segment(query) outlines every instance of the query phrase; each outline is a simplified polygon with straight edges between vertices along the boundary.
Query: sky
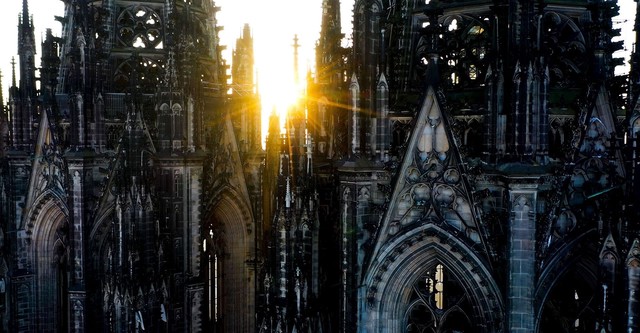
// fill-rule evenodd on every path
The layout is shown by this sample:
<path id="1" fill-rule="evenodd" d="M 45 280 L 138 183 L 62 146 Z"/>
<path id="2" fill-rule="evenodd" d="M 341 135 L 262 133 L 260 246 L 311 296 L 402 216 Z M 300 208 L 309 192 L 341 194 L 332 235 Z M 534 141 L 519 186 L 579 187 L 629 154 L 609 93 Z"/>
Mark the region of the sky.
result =
<path id="1" fill-rule="evenodd" d="M 237 38 L 241 37 L 243 27 L 246 23 L 250 25 L 254 42 L 254 51 L 256 59 L 256 78 L 263 105 L 264 133 L 266 128 L 267 119 L 274 107 L 280 112 L 285 112 L 288 105 L 294 102 L 302 87 L 294 88 L 293 43 L 296 34 L 299 40 L 298 63 L 299 80 L 303 82 L 308 69 L 313 68 L 315 44 L 319 37 L 320 29 L 322 0 L 273 0 L 269 1 L 247 0 L 216 0 L 214 4 L 222 8 L 217 14 L 218 24 L 224 28 L 220 33 L 221 42 L 228 47 L 223 54 L 230 66 L 231 56 Z M 2 8 L 0 15 L 0 45 L 5 45 L 0 51 L 0 68 L 3 76 L 2 83 L 5 100 L 8 96 L 7 91 L 11 83 L 11 58 L 17 55 L 17 34 L 18 16 L 22 10 L 22 0 L 2 0 Z M 63 2 L 58 0 L 29 0 L 29 11 L 33 16 L 38 48 L 47 28 L 52 28 L 54 36 L 60 36 L 61 25 L 53 17 L 63 15 Z M 350 36 L 351 15 L 354 0 L 341 0 L 343 32 Z M 36 66 L 41 63 L 37 59 Z"/>
<path id="2" fill-rule="evenodd" d="M 17 51 L 18 46 L 17 41 L 17 34 L 18 18 L 22 11 L 22 0 L 1 0 L 2 4 L 0 12 L 0 46 L 0 69 L 2 72 L 2 83 L 3 93 L 5 100 L 8 98 L 8 90 L 11 84 L 12 69 L 11 62 L 12 57 L 16 57 L 16 62 L 18 62 Z M 29 0 L 29 7 L 30 13 L 33 17 L 35 28 L 35 35 L 37 47 L 37 55 L 36 66 L 40 65 L 39 55 L 41 54 L 39 48 L 45 34 L 47 28 L 51 28 L 56 36 L 60 35 L 61 24 L 55 20 L 55 16 L 63 16 L 63 2 L 58 0 Z M 16 68 L 16 76 L 19 72 L 17 66 Z"/>
<path id="3" fill-rule="evenodd" d="M 302 83 L 308 70 L 314 68 L 315 56 L 315 45 L 320 35 L 322 0 L 273 0 L 269 1 L 247 0 L 217 0 L 216 5 L 222 8 L 217 14 L 218 24 L 224 27 L 220 34 L 220 38 L 227 47 L 225 57 L 230 63 L 232 51 L 245 23 L 250 25 L 254 42 L 254 47 L 257 82 L 262 101 L 263 137 L 267 134 L 268 118 L 275 108 L 281 116 L 300 94 L 302 87 L 295 87 L 294 64 L 294 36 L 298 36 L 298 79 Z M 353 8 L 353 0 L 341 0 L 342 31 L 349 37 L 351 29 L 351 15 Z"/>
<path id="4" fill-rule="evenodd" d="M 222 42 L 227 48 L 224 55 L 229 65 L 236 39 L 240 37 L 245 23 L 250 25 L 254 41 L 254 51 L 256 59 L 256 74 L 258 87 L 263 103 L 263 119 L 267 118 L 274 107 L 280 112 L 284 112 L 288 104 L 292 103 L 301 87 L 294 87 L 293 52 L 293 44 L 294 36 L 298 36 L 300 45 L 298 58 L 300 81 L 303 83 L 306 71 L 313 68 L 315 44 L 319 37 L 322 0 L 218 0 L 214 3 L 222 9 L 217 14 L 218 24 L 224 27 L 220 34 Z M 7 91 L 11 82 L 11 58 L 17 55 L 17 31 L 18 17 L 22 9 L 22 0 L 1 0 L 0 23 L 0 66 L 5 100 L 8 96 Z M 54 35 L 59 36 L 61 26 L 53 17 L 63 15 L 63 2 L 58 0 L 29 0 L 29 10 L 33 16 L 38 48 L 47 28 L 52 28 Z M 631 51 L 634 38 L 632 30 L 634 22 L 635 4 L 634 0 L 619 0 L 621 15 L 613 21 L 621 27 L 626 50 Z M 350 38 L 353 0 L 341 0 L 342 31 Z M 625 68 L 618 68 L 619 73 L 624 72 Z M 627 53 L 621 53 L 628 59 Z"/>

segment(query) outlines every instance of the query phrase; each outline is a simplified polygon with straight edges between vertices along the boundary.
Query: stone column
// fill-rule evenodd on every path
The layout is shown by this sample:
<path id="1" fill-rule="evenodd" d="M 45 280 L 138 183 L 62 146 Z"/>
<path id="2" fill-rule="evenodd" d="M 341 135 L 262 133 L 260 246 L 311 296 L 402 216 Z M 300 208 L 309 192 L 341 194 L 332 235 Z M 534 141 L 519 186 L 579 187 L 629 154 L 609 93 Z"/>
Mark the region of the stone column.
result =
<path id="1" fill-rule="evenodd" d="M 202 194 L 201 183 L 202 185 L 203 162 L 195 159 L 195 163 L 185 166 L 186 172 L 180 176 L 183 178 L 182 188 L 183 202 L 184 208 L 183 212 L 184 226 L 184 236 L 187 241 L 185 248 L 185 257 L 187 264 L 187 274 L 194 276 L 199 276 L 200 272 L 200 262 L 201 256 L 200 249 L 201 245 L 200 232 L 201 218 L 200 213 L 202 204 L 201 200 Z"/>
<path id="2" fill-rule="evenodd" d="M 71 191 L 71 205 L 70 209 L 71 213 L 70 226 L 70 268 L 68 298 L 69 310 L 69 332 L 84 332 L 87 327 L 85 322 L 87 309 L 86 304 L 86 289 L 84 272 L 85 264 L 85 223 L 86 219 L 84 207 L 88 204 L 85 195 L 86 187 L 85 183 L 91 176 L 90 172 L 87 172 L 88 166 L 84 155 L 68 156 L 69 164 L 69 172 L 72 181 L 70 189 Z M 68 311 L 62 311 L 63 314 Z"/>
<path id="3" fill-rule="evenodd" d="M 185 307 L 187 311 L 188 320 L 187 321 L 187 326 L 190 332 L 202 332 L 202 312 L 204 292 L 204 285 L 201 283 L 196 283 L 187 286 L 186 291 Z"/>
<path id="4" fill-rule="evenodd" d="M 628 298 L 627 311 L 627 333 L 636 332 L 640 326 L 640 297 L 639 293 L 640 287 L 640 241 L 636 238 L 630 250 L 626 261 L 627 267 Z"/>
<path id="5" fill-rule="evenodd" d="M 9 331 L 16 332 L 35 332 L 37 320 L 35 320 L 36 316 L 35 283 L 35 276 L 31 274 L 11 278 L 11 284 L 14 306 L 12 317 L 9 324 Z"/>
<path id="6" fill-rule="evenodd" d="M 511 210 L 510 229 L 508 242 L 508 291 L 507 295 L 508 301 L 508 318 L 509 332 L 514 333 L 534 332 L 534 303 L 535 267 L 535 212 L 536 194 L 535 190 L 518 190 L 510 191 Z"/>

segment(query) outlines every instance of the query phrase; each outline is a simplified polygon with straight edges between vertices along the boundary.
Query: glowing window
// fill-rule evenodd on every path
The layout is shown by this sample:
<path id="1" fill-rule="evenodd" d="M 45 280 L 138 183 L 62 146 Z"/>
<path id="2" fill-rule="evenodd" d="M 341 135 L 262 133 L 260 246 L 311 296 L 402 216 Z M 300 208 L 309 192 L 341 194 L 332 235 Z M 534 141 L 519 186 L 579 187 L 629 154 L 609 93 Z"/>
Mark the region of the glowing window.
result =
<path id="1" fill-rule="evenodd" d="M 477 67 L 473 64 L 472 63 L 469 67 L 469 78 L 472 80 L 476 80 L 477 78 Z"/>
<path id="2" fill-rule="evenodd" d="M 448 29 L 449 31 L 453 31 L 458 29 L 457 20 L 454 19 L 449 25 Z"/>
<path id="3" fill-rule="evenodd" d="M 472 27 L 469 30 L 469 34 L 475 35 L 479 35 L 483 33 L 484 31 L 484 30 L 481 26 L 477 25 Z"/>

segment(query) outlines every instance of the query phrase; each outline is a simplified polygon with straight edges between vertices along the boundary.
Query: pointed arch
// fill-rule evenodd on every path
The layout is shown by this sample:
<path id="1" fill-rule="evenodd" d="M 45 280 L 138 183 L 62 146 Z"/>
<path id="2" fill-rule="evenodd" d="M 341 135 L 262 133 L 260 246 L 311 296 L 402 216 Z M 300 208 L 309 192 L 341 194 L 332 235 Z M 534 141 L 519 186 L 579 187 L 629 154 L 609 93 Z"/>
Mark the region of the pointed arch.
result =
<path id="1" fill-rule="evenodd" d="M 575 314 L 575 319 L 594 319 L 590 312 L 592 295 L 587 295 L 583 292 L 596 293 L 598 282 L 598 264 L 597 233 L 595 229 L 588 229 L 567 242 L 545 264 L 538 279 L 538 283 L 535 289 L 535 296 L 536 316 L 534 320 L 536 327 L 534 332 L 545 332 L 544 328 L 545 318 L 551 315 L 547 311 L 552 311 L 556 299 L 563 298 L 567 299 L 572 298 L 576 301 L 576 309 L 579 304 L 582 308 L 577 313 L 565 313 L 563 318 L 569 318 Z M 558 325 L 557 320 L 552 317 L 548 320 Z M 584 321 L 581 325 L 585 326 Z"/>
<path id="2" fill-rule="evenodd" d="M 88 257 L 88 269 L 94 272 L 99 272 L 99 274 L 104 274 L 105 269 L 104 265 L 108 260 L 105 261 L 108 255 L 109 247 L 109 241 L 112 225 L 115 210 L 113 205 L 109 205 L 109 207 L 102 211 L 100 215 L 96 216 L 95 221 L 90 231 L 88 249 L 92 255 Z"/>
<path id="3" fill-rule="evenodd" d="M 253 217 L 251 213 L 251 208 L 246 201 L 242 200 L 242 196 L 231 188 L 227 188 L 220 193 L 218 201 L 204 221 L 205 229 L 210 228 L 218 235 L 218 239 L 221 244 L 217 244 L 220 253 L 219 264 L 220 283 L 218 300 L 219 312 L 221 322 L 217 326 L 222 328 L 222 331 L 237 332 L 247 332 L 254 328 L 253 306 L 255 273 L 250 263 L 254 255 L 253 242 L 249 239 L 253 226 Z M 207 265 L 208 261 L 202 260 L 200 265 Z M 214 300 L 206 299 L 209 303 Z"/>
<path id="4" fill-rule="evenodd" d="M 373 262 L 364 280 L 366 295 L 361 296 L 362 308 L 367 307 L 361 323 L 367 332 L 385 332 L 396 333 L 403 332 L 406 327 L 406 314 L 410 307 L 412 286 L 424 275 L 425 270 L 440 264 L 455 278 L 468 298 L 472 308 L 471 319 L 475 332 L 492 332 L 499 331 L 503 324 L 504 305 L 502 303 L 501 293 L 494 279 L 483 260 L 470 248 L 441 228 L 433 224 L 425 224 L 408 232 L 388 243 L 381 250 L 377 260 Z"/>
<path id="5" fill-rule="evenodd" d="M 35 301 L 38 330 L 42 332 L 66 330 L 68 315 L 67 309 L 68 275 L 68 244 L 69 240 L 68 219 L 68 211 L 66 205 L 53 193 L 47 192 L 37 202 L 27 225 L 32 225 L 30 241 L 29 261 L 35 271 L 36 287 Z"/>

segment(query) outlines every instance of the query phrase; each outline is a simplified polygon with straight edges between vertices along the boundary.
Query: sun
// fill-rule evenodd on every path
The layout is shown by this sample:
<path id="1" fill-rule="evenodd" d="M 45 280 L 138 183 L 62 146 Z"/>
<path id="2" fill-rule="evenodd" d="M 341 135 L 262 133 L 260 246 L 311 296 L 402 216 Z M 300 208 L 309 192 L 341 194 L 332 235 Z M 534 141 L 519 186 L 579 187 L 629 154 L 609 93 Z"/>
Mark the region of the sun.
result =
<path id="1" fill-rule="evenodd" d="M 254 49 L 256 73 L 257 90 L 261 100 L 263 139 L 267 134 L 269 117 L 275 112 L 279 118 L 282 127 L 291 108 L 297 105 L 303 96 L 305 83 L 303 77 L 307 71 L 301 64 L 308 64 L 310 60 L 310 53 L 300 47 L 294 47 L 296 43 L 301 43 L 299 39 L 295 42 L 297 37 L 293 32 L 288 39 L 281 36 L 276 40 L 254 38 Z M 312 42 L 304 41 L 310 44 Z"/>
<path id="2" fill-rule="evenodd" d="M 291 107 L 295 106 L 301 97 L 300 87 L 297 87 L 294 83 L 289 82 L 285 79 L 278 80 L 270 80 L 266 82 L 262 82 L 266 85 L 260 85 L 259 92 L 261 100 L 263 114 L 266 110 L 268 112 L 267 116 L 270 116 L 271 113 L 275 111 L 282 121 L 286 116 Z"/>
<path id="3" fill-rule="evenodd" d="M 254 48 L 256 90 L 261 97 L 262 131 L 263 143 L 267 134 L 269 119 L 275 109 L 283 124 L 287 111 L 303 96 L 306 74 L 315 68 L 315 48 L 320 36 L 323 0 L 285 0 L 263 1 L 241 0 L 215 0 L 215 4 L 222 9 L 216 14 L 217 23 L 223 28 L 220 32 L 221 45 L 228 46 L 222 55 L 229 61 L 235 40 L 239 37 L 244 25 L 249 24 L 253 38 Z M 354 4 L 354 0 L 340 0 L 342 25 L 345 37 L 350 36 L 351 14 Z M 295 48 L 299 58 L 296 67 L 294 60 Z M 294 70 L 295 66 L 299 77 L 297 85 Z M 294 47 L 296 35 L 298 39 L 298 48 Z"/>
<path id="4" fill-rule="evenodd" d="M 301 84 L 299 78 L 299 71 L 294 68 L 293 54 L 287 54 L 286 49 L 275 52 L 271 50 L 266 46 L 261 47 L 260 42 L 255 48 L 257 89 L 262 101 L 263 110 L 275 108 L 280 116 L 284 116 L 289 107 L 294 104 L 299 99 L 301 91 Z M 290 49 L 288 53 L 292 52 Z"/>

